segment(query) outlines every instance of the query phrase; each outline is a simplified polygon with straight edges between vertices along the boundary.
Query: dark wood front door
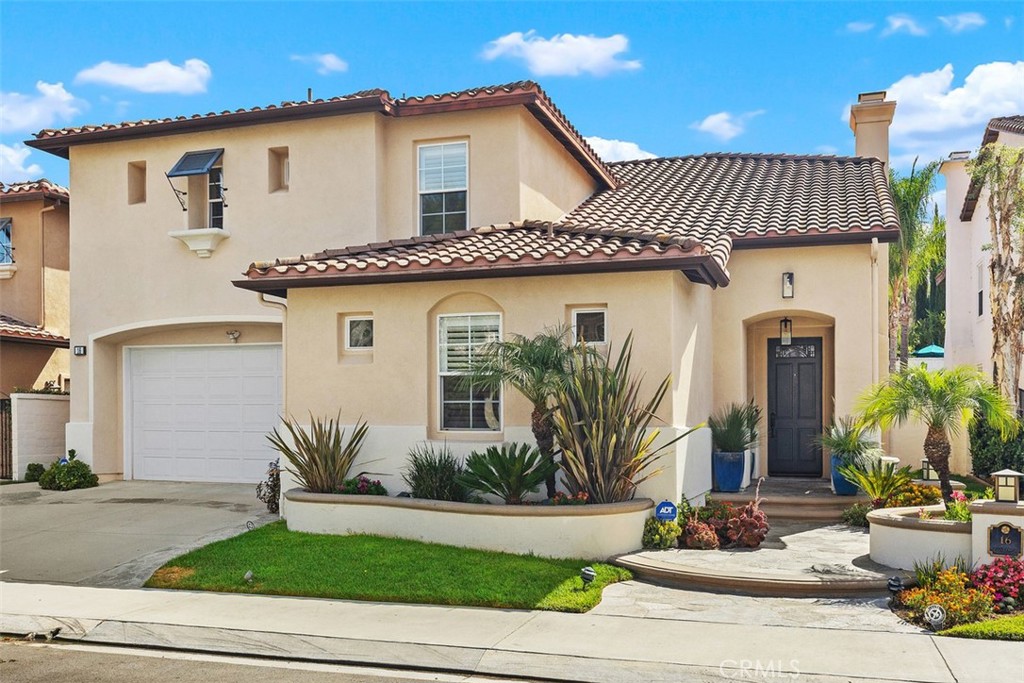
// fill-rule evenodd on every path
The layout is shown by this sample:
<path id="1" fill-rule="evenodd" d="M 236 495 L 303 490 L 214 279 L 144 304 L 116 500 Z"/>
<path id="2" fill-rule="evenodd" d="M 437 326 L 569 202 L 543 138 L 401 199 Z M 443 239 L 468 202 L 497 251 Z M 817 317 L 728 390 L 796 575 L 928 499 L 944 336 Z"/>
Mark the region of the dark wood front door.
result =
<path id="1" fill-rule="evenodd" d="M 822 477 L 821 450 L 815 439 L 822 433 L 822 338 L 794 338 L 789 346 L 782 346 L 779 339 L 768 339 L 768 473 L 773 476 Z"/>

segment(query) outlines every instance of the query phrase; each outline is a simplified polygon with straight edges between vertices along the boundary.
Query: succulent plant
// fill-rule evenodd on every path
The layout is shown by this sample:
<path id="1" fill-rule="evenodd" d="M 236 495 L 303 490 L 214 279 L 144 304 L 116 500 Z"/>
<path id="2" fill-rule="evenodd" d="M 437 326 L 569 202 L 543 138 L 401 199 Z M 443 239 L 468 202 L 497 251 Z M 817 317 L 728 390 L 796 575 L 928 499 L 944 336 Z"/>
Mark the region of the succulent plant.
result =
<path id="1" fill-rule="evenodd" d="M 686 525 L 684 537 L 685 543 L 688 548 L 705 550 L 710 549 L 718 549 L 720 545 L 718 535 L 710 524 L 698 520 L 695 518 L 688 521 Z"/>

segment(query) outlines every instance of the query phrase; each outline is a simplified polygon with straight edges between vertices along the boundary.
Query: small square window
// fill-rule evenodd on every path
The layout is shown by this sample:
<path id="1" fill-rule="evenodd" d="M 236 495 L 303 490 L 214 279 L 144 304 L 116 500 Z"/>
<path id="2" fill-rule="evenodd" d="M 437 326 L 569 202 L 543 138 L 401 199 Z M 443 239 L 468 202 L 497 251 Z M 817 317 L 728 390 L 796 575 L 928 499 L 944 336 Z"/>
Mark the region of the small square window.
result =
<path id="1" fill-rule="evenodd" d="M 368 350 L 373 348 L 374 340 L 374 322 L 372 318 L 348 318 L 346 321 L 346 349 L 351 350 Z"/>
<path id="2" fill-rule="evenodd" d="M 587 343 L 602 344 L 607 343 L 606 328 L 606 310 L 575 310 L 573 314 L 573 338 Z"/>

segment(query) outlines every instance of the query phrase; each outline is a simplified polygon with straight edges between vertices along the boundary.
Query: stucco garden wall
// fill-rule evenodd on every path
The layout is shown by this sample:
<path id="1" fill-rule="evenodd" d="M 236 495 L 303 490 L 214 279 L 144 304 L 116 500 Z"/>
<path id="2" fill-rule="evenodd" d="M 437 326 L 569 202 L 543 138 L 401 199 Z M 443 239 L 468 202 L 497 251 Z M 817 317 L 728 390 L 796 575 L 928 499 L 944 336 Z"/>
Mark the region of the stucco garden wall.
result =
<path id="1" fill-rule="evenodd" d="M 898 569 L 913 570 L 915 563 L 924 563 L 941 557 L 948 565 L 960 557 L 970 565 L 972 554 L 972 523 L 945 520 L 941 518 L 943 511 L 942 504 L 926 507 L 937 519 L 920 519 L 919 508 L 891 508 L 872 511 L 868 515 L 870 526 L 870 558 L 875 562 Z"/>
<path id="2" fill-rule="evenodd" d="M 12 468 L 14 479 L 23 481 L 28 463 L 39 463 L 47 466 L 65 455 L 65 424 L 68 419 L 70 402 L 68 395 L 22 394 L 11 394 L 13 439 L 12 448 Z"/>

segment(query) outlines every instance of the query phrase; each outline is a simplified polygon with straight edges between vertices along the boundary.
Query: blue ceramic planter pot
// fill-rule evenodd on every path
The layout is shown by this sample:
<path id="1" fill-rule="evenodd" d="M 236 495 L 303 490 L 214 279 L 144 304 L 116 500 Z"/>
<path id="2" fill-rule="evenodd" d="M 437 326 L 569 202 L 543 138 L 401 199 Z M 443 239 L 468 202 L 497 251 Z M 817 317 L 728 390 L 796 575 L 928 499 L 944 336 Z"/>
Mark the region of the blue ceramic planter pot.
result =
<path id="1" fill-rule="evenodd" d="M 726 492 L 737 492 L 741 490 L 745 465 L 745 452 L 713 452 L 713 472 L 717 491 Z"/>
<path id="2" fill-rule="evenodd" d="M 839 467 L 843 465 L 843 459 L 839 456 L 835 455 L 831 455 L 830 459 L 831 465 L 831 476 L 833 485 L 836 495 L 845 496 L 852 496 L 857 494 L 858 488 L 853 484 L 846 480 L 838 470 Z"/>

